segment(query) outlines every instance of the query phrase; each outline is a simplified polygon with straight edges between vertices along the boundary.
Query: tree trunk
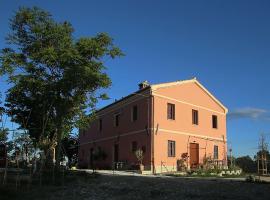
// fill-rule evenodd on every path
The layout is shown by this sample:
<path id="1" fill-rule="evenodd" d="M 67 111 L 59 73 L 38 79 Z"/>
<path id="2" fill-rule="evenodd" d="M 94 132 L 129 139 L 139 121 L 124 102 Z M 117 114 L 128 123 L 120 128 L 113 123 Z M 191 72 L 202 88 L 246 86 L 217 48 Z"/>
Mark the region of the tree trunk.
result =
<path id="1" fill-rule="evenodd" d="M 57 169 L 61 168 L 60 167 L 61 155 L 61 144 L 62 136 L 62 132 L 58 130 L 58 132 L 56 132 L 57 136 L 56 143 L 57 141 L 56 148 L 56 162 L 55 164 Z"/>

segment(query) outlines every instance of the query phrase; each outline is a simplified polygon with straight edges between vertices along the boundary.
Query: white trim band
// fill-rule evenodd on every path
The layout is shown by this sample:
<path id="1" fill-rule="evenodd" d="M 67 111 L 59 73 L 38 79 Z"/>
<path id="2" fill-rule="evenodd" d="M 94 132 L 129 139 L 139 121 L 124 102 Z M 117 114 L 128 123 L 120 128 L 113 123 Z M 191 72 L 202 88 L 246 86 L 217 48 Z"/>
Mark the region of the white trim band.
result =
<path id="1" fill-rule="evenodd" d="M 170 133 L 181 135 L 196 137 L 204 139 L 208 139 L 217 141 L 226 142 L 227 140 L 222 138 L 207 136 L 201 135 L 185 132 L 170 130 L 158 128 L 147 128 L 149 129 L 144 129 L 136 131 L 133 131 L 118 135 L 104 138 L 99 139 L 95 139 L 89 142 L 87 142 L 79 144 L 79 146 L 80 146 L 93 143 L 98 142 L 115 139 L 119 137 L 119 138 L 122 137 L 127 136 L 144 132 L 151 130 L 154 130 L 154 133 L 156 133 L 156 131 L 160 131 Z M 149 133 L 144 133 L 147 134 Z"/>

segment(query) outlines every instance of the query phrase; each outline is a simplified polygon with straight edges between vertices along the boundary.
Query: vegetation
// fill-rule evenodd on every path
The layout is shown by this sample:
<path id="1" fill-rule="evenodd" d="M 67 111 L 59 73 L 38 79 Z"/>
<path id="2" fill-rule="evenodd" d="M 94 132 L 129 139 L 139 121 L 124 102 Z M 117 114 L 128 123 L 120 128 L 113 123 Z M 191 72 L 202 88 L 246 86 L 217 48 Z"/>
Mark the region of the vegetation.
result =
<path id="1" fill-rule="evenodd" d="M 257 168 L 256 161 L 252 160 L 253 159 L 249 156 L 242 156 L 244 157 L 239 157 L 235 159 L 235 163 L 237 167 L 238 166 L 246 173 L 255 173 L 257 172 Z"/>
<path id="2" fill-rule="evenodd" d="M 106 99 L 108 95 L 99 93 L 100 89 L 107 88 L 112 84 L 105 70 L 104 60 L 109 58 L 113 59 L 123 55 L 120 49 L 113 44 L 113 40 L 107 33 L 100 33 L 93 37 L 89 37 L 75 38 L 73 34 L 74 29 L 70 23 L 66 21 L 62 22 L 56 22 L 48 12 L 36 7 L 30 8 L 21 7 L 10 21 L 10 33 L 6 39 L 9 46 L 1 50 L 0 59 L 0 75 L 8 75 L 8 81 L 13 86 L 7 91 L 6 106 L 8 115 L 11 116 L 13 121 L 19 124 L 21 129 L 26 130 L 35 147 L 43 150 L 45 154 L 52 149 L 56 148 L 56 153 L 57 165 L 60 161 L 61 144 L 64 138 L 68 138 L 73 128 L 85 128 L 89 122 L 94 117 L 90 114 L 95 111 L 95 105 L 99 99 Z"/>
<path id="3" fill-rule="evenodd" d="M 269 184 L 255 184 L 242 181 L 221 180 L 219 179 L 211 180 L 176 178 L 166 178 L 127 176 L 105 176 L 97 174 L 79 173 L 70 172 L 65 175 L 63 180 L 60 174 L 56 180 L 60 180 L 59 183 L 53 184 L 49 179 L 41 188 L 38 182 L 33 182 L 32 185 L 22 184 L 15 193 L 13 188 L 9 187 L 4 188 L 0 185 L 1 200 L 24 199 L 30 200 L 33 199 L 63 199 L 67 200 L 88 199 L 143 199 L 152 199 L 156 200 L 167 199 L 213 199 L 217 200 L 222 199 L 251 199 L 255 200 L 264 199 L 268 199 L 269 193 L 270 191 Z M 44 175 L 44 178 L 49 177 Z"/>
<path id="4" fill-rule="evenodd" d="M 138 149 L 135 151 L 135 155 L 140 165 L 142 165 L 143 160 L 144 156 L 144 153 L 142 149 Z"/>

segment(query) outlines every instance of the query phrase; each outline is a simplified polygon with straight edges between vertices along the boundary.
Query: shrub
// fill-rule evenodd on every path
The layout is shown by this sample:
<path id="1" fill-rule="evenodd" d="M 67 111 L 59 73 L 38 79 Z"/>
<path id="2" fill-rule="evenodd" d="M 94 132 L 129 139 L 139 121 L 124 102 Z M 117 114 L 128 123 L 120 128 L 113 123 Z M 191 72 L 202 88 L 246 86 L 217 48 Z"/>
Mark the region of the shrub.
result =
<path id="1" fill-rule="evenodd" d="M 144 154 L 142 150 L 140 149 L 139 149 L 135 151 L 135 155 L 139 163 L 142 164 L 143 158 L 144 158 Z"/>

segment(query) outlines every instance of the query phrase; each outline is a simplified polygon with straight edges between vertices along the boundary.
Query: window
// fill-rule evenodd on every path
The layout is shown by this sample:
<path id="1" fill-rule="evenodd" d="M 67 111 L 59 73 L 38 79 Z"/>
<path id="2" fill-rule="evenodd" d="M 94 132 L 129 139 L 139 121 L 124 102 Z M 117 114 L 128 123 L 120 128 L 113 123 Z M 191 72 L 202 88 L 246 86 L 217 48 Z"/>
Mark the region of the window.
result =
<path id="1" fill-rule="evenodd" d="M 132 112 L 132 121 L 136 121 L 138 117 L 138 108 L 136 104 L 134 107 L 133 105 Z"/>
<path id="2" fill-rule="evenodd" d="M 218 120 L 216 115 L 212 115 L 212 128 L 213 128 L 217 129 L 218 127 Z"/>
<path id="3" fill-rule="evenodd" d="M 167 119 L 175 120 L 175 104 L 168 103 L 167 106 Z"/>
<path id="4" fill-rule="evenodd" d="M 99 119 L 99 131 L 102 131 L 102 119 Z"/>
<path id="5" fill-rule="evenodd" d="M 114 126 L 117 127 L 119 126 L 119 120 L 120 114 L 115 114 L 114 117 Z"/>
<path id="6" fill-rule="evenodd" d="M 132 152 L 135 152 L 137 150 L 137 146 L 138 146 L 136 141 L 133 141 L 132 144 Z"/>
<path id="7" fill-rule="evenodd" d="M 192 122 L 193 124 L 198 125 L 198 110 L 192 110 Z"/>
<path id="8" fill-rule="evenodd" d="M 214 159 L 218 159 L 218 146 L 216 145 L 214 145 Z"/>
<path id="9" fill-rule="evenodd" d="M 168 157 L 175 157 L 175 141 L 168 140 Z"/>

